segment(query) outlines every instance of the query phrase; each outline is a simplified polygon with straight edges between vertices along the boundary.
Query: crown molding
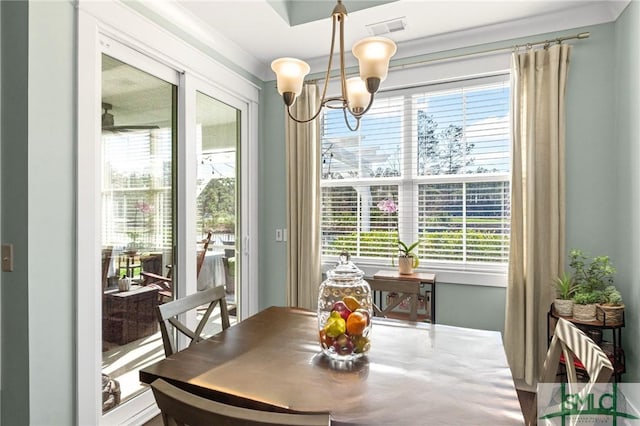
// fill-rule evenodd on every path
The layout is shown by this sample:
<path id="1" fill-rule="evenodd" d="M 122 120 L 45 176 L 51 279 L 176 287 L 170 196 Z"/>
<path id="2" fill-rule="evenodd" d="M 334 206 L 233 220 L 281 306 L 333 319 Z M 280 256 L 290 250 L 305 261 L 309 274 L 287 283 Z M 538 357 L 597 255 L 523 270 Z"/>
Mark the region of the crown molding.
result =
<path id="1" fill-rule="evenodd" d="M 424 38 L 398 43 L 398 55 L 393 58 L 394 62 L 401 59 L 451 50 L 535 36 L 535 35 L 566 31 L 577 28 L 606 23 L 615 21 L 632 0 L 610 0 L 608 1 L 590 1 L 582 3 L 577 7 L 554 13 L 548 14 L 455 32 L 440 34 Z M 189 13 L 176 2 L 160 2 L 152 0 L 137 0 L 138 4 L 145 9 L 145 14 L 155 14 L 167 22 L 172 23 L 174 27 L 169 29 L 205 53 L 215 57 L 215 52 L 265 82 L 275 80 L 269 65 L 245 51 L 234 42 L 212 28 L 199 18 Z M 306 58 L 311 68 L 311 74 L 323 74 L 326 70 L 327 57 Z M 348 54 L 345 59 L 347 67 L 357 67 L 357 61 Z"/>
<path id="2" fill-rule="evenodd" d="M 545 34 L 566 31 L 582 27 L 606 23 L 615 21 L 630 2 L 630 0 L 623 1 L 585 2 L 582 6 L 555 13 L 543 15 L 460 31 L 440 34 L 424 38 L 398 43 L 398 54 L 394 56 L 393 61 L 457 49 L 468 48 L 475 46 L 532 37 L 539 34 Z M 312 74 L 325 72 L 327 58 L 308 59 Z M 346 59 L 346 67 L 357 67 L 357 61 L 349 55 Z"/>

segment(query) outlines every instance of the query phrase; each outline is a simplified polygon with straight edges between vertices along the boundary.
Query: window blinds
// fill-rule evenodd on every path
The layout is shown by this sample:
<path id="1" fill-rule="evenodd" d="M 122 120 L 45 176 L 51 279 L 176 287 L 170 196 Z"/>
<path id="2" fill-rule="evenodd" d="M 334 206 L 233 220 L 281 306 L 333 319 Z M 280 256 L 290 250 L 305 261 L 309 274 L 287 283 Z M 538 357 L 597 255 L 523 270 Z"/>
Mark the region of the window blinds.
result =
<path id="1" fill-rule="evenodd" d="M 321 126 L 322 138 L 322 221 L 321 226 L 323 255 L 335 255 L 345 249 L 357 257 L 390 258 L 397 255 L 397 238 L 409 244 L 419 240 L 418 253 L 421 259 L 437 263 L 494 264 L 507 262 L 510 218 L 509 205 L 510 148 L 509 123 L 509 75 L 490 77 L 408 89 L 379 94 L 370 110 L 362 119 L 360 130 L 352 133 L 345 127 L 341 111 L 328 110 L 323 113 Z"/>

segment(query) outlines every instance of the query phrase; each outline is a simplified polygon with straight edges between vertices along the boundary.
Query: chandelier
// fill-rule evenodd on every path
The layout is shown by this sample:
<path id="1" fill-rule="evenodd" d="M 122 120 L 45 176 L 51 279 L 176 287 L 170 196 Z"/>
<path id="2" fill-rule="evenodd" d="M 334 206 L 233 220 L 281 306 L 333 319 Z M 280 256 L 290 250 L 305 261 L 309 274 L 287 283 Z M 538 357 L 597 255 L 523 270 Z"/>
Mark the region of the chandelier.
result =
<path id="1" fill-rule="evenodd" d="M 287 109 L 288 116 L 297 123 L 306 123 L 316 119 L 324 107 L 343 110 L 345 123 L 351 131 L 358 130 L 360 123 L 360 119 L 370 108 L 381 82 L 386 78 L 390 59 L 396 52 L 396 46 L 394 42 L 388 39 L 380 37 L 371 37 L 363 39 L 354 44 L 352 52 L 359 62 L 359 76 L 346 79 L 344 52 L 344 22 L 347 15 L 347 11 L 341 0 L 337 0 L 337 4 L 332 13 L 332 35 L 329 59 L 319 108 L 312 117 L 305 119 L 298 119 L 291 114 L 291 107 L 302 90 L 304 78 L 310 71 L 309 65 L 304 61 L 293 58 L 280 58 L 273 61 L 270 68 L 276 73 L 278 93 L 282 96 Z M 339 23 L 339 48 L 341 95 L 336 97 L 326 97 L 326 93 L 331 71 L 336 37 L 336 28 Z M 347 111 L 355 120 L 357 124 L 353 128 L 349 121 Z"/>

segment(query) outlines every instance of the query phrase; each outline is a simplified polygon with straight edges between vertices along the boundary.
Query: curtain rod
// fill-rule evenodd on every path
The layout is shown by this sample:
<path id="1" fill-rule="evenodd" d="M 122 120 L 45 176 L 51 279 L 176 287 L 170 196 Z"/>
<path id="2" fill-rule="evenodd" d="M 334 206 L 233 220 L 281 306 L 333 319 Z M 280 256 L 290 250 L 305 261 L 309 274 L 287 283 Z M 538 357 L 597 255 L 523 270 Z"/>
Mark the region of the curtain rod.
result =
<path id="1" fill-rule="evenodd" d="M 577 34 L 561 37 L 522 44 L 500 47 L 474 52 L 429 59 L 403 64 L 394 65 L 390 65 L 389 70 L 396 69 L 404 69 L 422 65 L 433 62 L 444 61 L 473 56 L 478 56 L 496 52 L 510 50 L 514 51 L 524 47 L 528 49 L 538 45 L 544 45 L 545 48 L 549 46 L 553 43 L 557 43 L 559 44 L 567 40 L 577 39 L 578 40 L 585 39 L 590 37 L 590 32 L 583 32 Z M 317 78 L 313 79 L 305 80 L 305 83 L 314 83 L 324 80 L 321 78 Z M 331 78 L 338 76 L 332 74 Z"/>
<path id="2" fill-rule="evenodd" d="M 480 55 L 502 51 L 512 50 L 513 51 L 524 47 L 528 49 L 532 48 L 533 46 L 542 45 L 546 48 L 550 46 L 553 43 L 561 44 L 563 41 L 575 39 L 579 40 L 589 38 L 590 36 L 590 32 L 583 32 L 577 34 L 561 37 L 522 44 L 518 44 L 509 46 L 501 47 L 474 52 L 429 59 L 409 63 L 389 66 L 389 69 L 403 68 L 407 68 L 433 62 L 450 60 L 465 57 Z"/>

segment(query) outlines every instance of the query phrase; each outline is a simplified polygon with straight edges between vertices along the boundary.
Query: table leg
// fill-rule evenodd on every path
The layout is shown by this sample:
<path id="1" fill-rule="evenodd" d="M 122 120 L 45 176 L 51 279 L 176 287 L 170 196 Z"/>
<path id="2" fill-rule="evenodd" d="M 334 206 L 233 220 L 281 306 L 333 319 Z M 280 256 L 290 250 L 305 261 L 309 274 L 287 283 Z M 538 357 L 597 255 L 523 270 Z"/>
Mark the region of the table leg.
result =
<path id="1" fill-rule="evenodd" d="M 432 324 L 436 324 L 436 288 L 435 279 L 434 281 L 431 285 L 431 317 L 430 319 Z"/>

